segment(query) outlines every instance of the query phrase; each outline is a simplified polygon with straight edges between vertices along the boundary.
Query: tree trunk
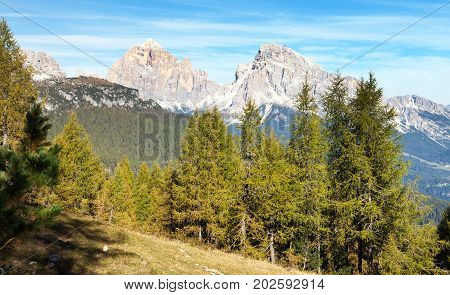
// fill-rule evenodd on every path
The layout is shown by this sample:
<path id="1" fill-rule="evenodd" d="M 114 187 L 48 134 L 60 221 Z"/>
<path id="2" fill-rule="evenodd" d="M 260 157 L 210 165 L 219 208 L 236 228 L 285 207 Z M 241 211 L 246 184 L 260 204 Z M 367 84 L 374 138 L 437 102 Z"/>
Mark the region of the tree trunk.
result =
<path id="1" fill-rule="evenodd" d="M 111 209 L 109 216 L 109 223 L 111 226 L 112 222 L 113 214 L 113 209 Z"/>
<path id="2" fill-rule="evenodd" d="M 7 146 L 8 141 L 8 137 L 6 128 L 4 127 L 2 131 L 3 132 L 2 145 L 3 146 Z"/>
<path id="3" fill-rule="evenodd" d="M 198 238 L 201 243 L 202 240 L 202 226 L 199 226 Z"/>
<path id="4" fill-rule="evenodd" d="M 320 236 L 318 233 L 317 238 L 317 244 L 318 242 L 317 248 L 318 254 L 317 252 L 318 264 L 318 273 L 321 274 L 321 258 L 320 260 L 321 252 Z"/>
<path id="5" fill-rule="evenodd" d="M 274 264 L 276 262 L 275 259 L 274 241 L 274 236 L 273 232 L 270 232 L 269 235 L 269 245 L 270 253 L 271 263 Z"/>
<path id="6" fill-rule="evenodd" d="M 243 216 L 240 223 L 240 228 L 241 242 L 241 246 L 245 244 L 246 240 L 246 223 L 245 216 Z"/>

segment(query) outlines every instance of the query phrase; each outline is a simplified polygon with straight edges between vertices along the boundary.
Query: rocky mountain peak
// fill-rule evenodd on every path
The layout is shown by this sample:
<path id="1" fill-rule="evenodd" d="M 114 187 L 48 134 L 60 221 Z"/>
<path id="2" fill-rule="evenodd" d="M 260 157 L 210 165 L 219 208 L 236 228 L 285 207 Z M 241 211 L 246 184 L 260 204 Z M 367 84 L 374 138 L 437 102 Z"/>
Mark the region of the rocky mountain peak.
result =
<path id="1" fill-rule="evenodd" d="M 61 70 L 59 65 L 54 58 L 47 54 L 43 52 L 38 52 L 31 50 L 23 50 L 26 57 L 26 63 L 25 61 L 26 66 L 31 66 L 34 70 L 34 74 L 33 79 L 38 81 L 42 80 L 51 79 L 57 79 L 66 78 L 66 74 Z"/>
<path id="2" fill-rule="evenodd" d="M 142 47 L 144 47 L 154 49 L 163 49 L 163 47 L 155 40 L 151 38 L 147 40 L 143 43 Z"/>
<path id="3" fill-rule="evenodd" d="M 238 66 L 235 75 L 235 81 L 227 85 L 214 94 L 210 103 L 219 107 L 222 111 L 234 114 L 241 112 L 243 106 L 250 97 L 255 101 L 257 105 L 277 105 L 291 107 L 296 96 L 300 91 L 303 83 L 307 77 L 312 86 L 313 95 L 319 99 L 324 94 L 327 87 L 329 86 L 334 75 L 325 71 L 317 64 L 312 60 L 301 55 L 292 49 L 282 45 L 274 44 L 263 44 L 260 47 L 254 59 L 251 63 Z M 347 76 L 346 81 L 350 94 L 354 94 L 358 80 Z"/>
<path id="4" fill-rule="evenodd" d="M 196 103 L 202 99 L 214 93 L 220 86 L 216 83 L 209 80 L 206 72 L 194 69 L 189 59 L 179 60 L 167 51 L 153 39 L 149 39 L 141 45 L 137 45 L 129 49 L 124 56 L 114 63 L 107 76 L 107 80 L 129 87 L 138 89 L 144 97 L 149 97 L 157 101 L 169 109 L 182 110 L 195 108 Z"/>
<path id="5" fill-rule="evenodd" d="M 450 110 L 444 106 L 417 95 L 406 95 L 393 97 L 387 100 L 387 103 L 395 108 L 397 112 L 397 119 L 398 129 L 402 132 L 406 133 L 413 129 L 424 132 L 437 141 L 446 140 L 450 140 Z"/>
<path id="6" fill-rule="evenodd" d="M 283 64 L 289 64 L 292 60 L 296 60 L 301 63 L 302 63 L 304 67 L 311 68 L 315 68 L 320 69 L 319 65 L 314 63 L 312 60 L 301 55 L 292 49 L 283 45 L 276 44 L 272 43 L 267 43 L 261 45 L 257 54 L 254 61 L 257 63 L 260 62 L 273 62 Z"/>

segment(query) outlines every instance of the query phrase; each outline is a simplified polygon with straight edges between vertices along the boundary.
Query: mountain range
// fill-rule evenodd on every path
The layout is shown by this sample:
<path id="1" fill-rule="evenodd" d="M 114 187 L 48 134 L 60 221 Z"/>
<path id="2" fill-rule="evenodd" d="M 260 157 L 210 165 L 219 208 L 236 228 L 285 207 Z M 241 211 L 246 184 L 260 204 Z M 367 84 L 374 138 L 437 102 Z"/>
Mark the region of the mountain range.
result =
<path id="1" fill-rule="evenodd" d="M 252 62 L 237 66 L 234 81 L 223 85 L 210 80 L 206 72 L 198 69 L 194 69 L 189 59 L 179 60 L 154 40 L 150 39 L 144 43 L 132 47 L 117 61 L 111 67 L 105 79 L 90 77 L 67 78 L 53 58 L 42 52 L 25 51 L 29 65 L 35 67 L 35 79 L 41 95 L 46 97 L 48 113 L 62 120 L 66 111 L 74 109 L 81 113 L 89 111 L 95 116 L 103 112 L 129 112 L 134 114 L 148 110 L 188 115 L 195 110 L 217 107 L 223 115 L 231 130 L 236 130 L 242 108 L 246 101 L 251 98 L 255 100 L 263 117 L 264 125 L 272 127 L 280 137 L 285 140 L 289 137 L 291 121 L 294 115 L 293 101 L 306 77 L 311 84 L 313 93 L 321 106 L 320 99 L 335 74 L 326 71 L 312 60 L 285 46 L 274 44 L 262 44 Z M 429 99 L 415 95 L 404 95 L 389 98 L 385 97 L 385 102 L 396 109 L 398 132 L 401 133 L 405 159 L 411 162 L 409 179 L 420 177 L 419 182 L 420 191 L 450 201 L 450 107 L 438 104 Z M 351 95 L 355 95 L 358 79 L 348 76 L 345 81 Z M 90 136 L 112 136 L 105 133 Z"/>

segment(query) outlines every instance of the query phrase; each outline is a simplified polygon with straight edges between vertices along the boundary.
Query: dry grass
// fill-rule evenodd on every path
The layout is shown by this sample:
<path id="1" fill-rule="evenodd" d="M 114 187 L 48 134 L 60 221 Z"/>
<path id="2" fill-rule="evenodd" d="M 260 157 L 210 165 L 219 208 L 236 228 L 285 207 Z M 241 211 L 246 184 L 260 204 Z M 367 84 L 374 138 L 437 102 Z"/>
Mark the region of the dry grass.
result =
<path id="1" fill-rule="evenodd" d="M 301 272 L 265 262 L 249 259 L 240 255 L 227 253 L 202 246 L 194 246 L 189 244 L 154 236 L 145 235 L 89 219 L 64 216 L 59 217 L 58 222 L 52 228 L 42 232 L 25 234 L 14 241 L 0 252 L 0 265 L 10 273 L 19 274 L 164 274 L 301 274 Z M 104 245 L 108 245 L 108 252 L 103 251 Z M 65 235 L 74 231 L 69 237 Z"/>

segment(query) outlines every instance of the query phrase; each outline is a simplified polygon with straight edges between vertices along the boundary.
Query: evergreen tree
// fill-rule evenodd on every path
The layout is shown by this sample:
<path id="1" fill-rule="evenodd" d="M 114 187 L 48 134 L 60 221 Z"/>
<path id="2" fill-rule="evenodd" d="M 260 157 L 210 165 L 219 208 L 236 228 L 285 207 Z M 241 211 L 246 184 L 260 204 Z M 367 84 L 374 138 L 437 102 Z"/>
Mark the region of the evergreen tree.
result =
<path id="1" fill-rule="evenodd" d="M 327 144 L 322 125 L 321 119 L 317 113 L 317 106 L 311 94 L 311 87 L 306 80 L 295 102 L 296 112 L 297 112 L 292 129 L 288 150 L 288 156 L 289 160 L 296 168 L 295 180 L 297 191 L 296 199 L 297 209 L 296 224 L 297 231 L 294 239 L 299 250 L 303 263 L 303 268 L 316 269 L 321 272 L 321 249 L 324 242 L 327 228 L 325 211 L 328 207 L 328 175 L 326 158 L 327 150 Z"/>
<path id="2" fill-rule="evenodd" d="M 328 271 L 348 273 L 356 271 L 359 262 L 355 261 L 356 243 L 357 236 L 362 231 L 354 226 L 358 219 L 354 217 L 361 214 L 360 206 L 364 188 L 370 183 L 370 164 L 364 153 L 362 146 L 358 145 L 356 137 L 352 132 L 351 110 L 348 104 L 349 99 L 347 87 L 345 85 L 343 77 L 337 74 L 323 99 L 326 114 L 325 121 L 329 146 L 328 159 L 328 172 L 330 180 L 330 186 L 333 190 L 330 195 L 331 199 L 329 216 L 330 228 L 330 233 L 326 259 L 325 263 Z"/>
<path id="3" fill-rule="evenodd" d="M 135 211 L 136 219 L 139 224 L 140 228 L 144 230 L 149 230 L 149 225 L 150 219 L 152 212 L 152 204 L 150 196 L 150 180 L 151 182 L 150 170 L 145 162 L 141 164 L 141 165 L 134 183 L 133 194 L 135 205 Z"/>
<path id="4" fill-rule="evenodd" d="M 191 236 L 195 235 L 199 239 L 219 245 L 224 244 L 226 236 L 225 232 L 228 209 L 237 192 L 236 184 L 239 176 L 236 169 L 239 165 L 239 158 L 231 136 L 229 135 L 219 112 L 215 109 L 206 112 L 201 115 L 195 113 L 189 121 L 182 147 L 182 151 L 180 159 L 180 183 L 182 188 L 178 202 L 177 211 L 178 220 L 184 232 Z"/>
<path id="5" fill-rule="evenodd" d="M 161 215 L 164 215 L 166 209 L 164 206 L 165 195 L 164 188 L 164 173 L 158 163 L 154 163 L 151 168 L 149 178 L 149 201 L 150 199 L 149 208 L 149 215 L 150 217 L 149 221 L 149 225 L 152 230 L 157 232 L 161 232 L 164 227 Z"/>
<path id="6" fill-rule="evenodd" d="M 333 235 L 329 249 L 328 266 L 336 271 L 346 273 L 350 272 L 367 273 L 394 272 L 398 267 L 386 260 L 386 253 L 395 254 L 394 248 L 410 262 L 404 269 L 421 273 L 431 271 L 430 262 L 435 252 L 436 242 L 431 242 L 435 235 L 430 231 L 417 225 L 421 214 L 418 207 L 419 202 L 414 191 L 405 187 L 402 181 L 407 169 L 401 158 L 402 154 L 395 130 L 395 112 L 382 104 L 382 90 L 378 87 L 372 72 L 367 80 L 360 80 L 355 98 L 348 98 L 342 77 L 337 76 L 324 99 L 330 149 L 328 163 L 332 192 L 332 204 L 330 218 L 330 229 Z M 419 247 L 428 246 L 422 253 L 421 260 L 411 257 L 411 251 L 417 244 Z"/>
<path id="7" fill-rule="evenodd" d="M 242 182 L 242 191 L 239 198 L 235 202 L 232 207 L 229 231 L 229 235 L 232 239 L 231 244 L 240 249 L 245 253 L 255 256 L 259 253 L 254 247 L 261 239 L 258 233 L 262 228 L 260 222 L 255 217 L 257 195 L 251 183 L 252 181 L 250 173 L 261 147 L 261 139 L 262 135 L 260 130 L 261 120 L 257 106 L 253 100 L 249 98 L 244 107 L 243 112 L 240 118 L 241 122 L 240 128 L 241 130 L 241 136 L 240 141 L 241 149 L 240 151 L 244 166 Z"/>
<path id="8" fill-rule="evenodd" d="M 59 165 L 57 155 L 60 151 L 60 147 L 56 145 L 47 148 L 51 143 L 47 141 L 48 132 L 52 125 L 49 122 L 49 117 L 43 114 L 41 104 L 35 103 L 26 114 L 25 124 L 22 138 L 20 148 L 21 153 L 32 182 L 33 190 L 31 198 L 34 198 L 38 187 L 42 188 L 47 185 L 52 186 L 56 184 L 59 172 Z M 34 204 L 35 200 L 28 200 Z"/>
<path id="9" fill-rule="evenodd" d="M 136 210 L 135 201 L 133 197 L 134 176 L 130 166 L 129 160 L 125 157 L 119 161 L 116 167 L 114 175 L 111 181 L 111 195 L 110 195 L 112 207 L 111 216 L 112 223 L 130 227 L 134 227 L 136 223 Z"/>
<path id="10" fill-rule="evenodd" d="M 62 207 L 68 209 L 88 214 L 92 213 L 91 207 L 96 196 L 104 179 L 104 173 L 102 165 L 99 159 L 95 153 L 87 133 L 79 123 L 76 116 L 73 112 L 69 117 L 67 122 L 62 132 L 55 138 L 55 142 L 62 150 L 58 153 L 58 157 L 60 168 L 60 182 L 56 188 L 56 192 L 60 199 Z"/>
<path id="11" fill-rule="evenodd" d="M 51 145 L 49 141 L 47 141 L 48 133 L 52 125 L 49 121 L 49 117 L 43 114 L 42 105 L 39 103 L 34 103 L 26 114 L 26 117 L 23 137 L 21 140 L 21 145 L 22 149 L 36 152 L 39 148 Z"/>
<path id="12" fill-rule="evenodd" d="M 3 240 L 11 235 L 22 225 L 23 221 L 17 214 L 17 204 L 19 203 L 19 199 L 30 187 L 30 181 L 27 172 L 19 155 L 7 147 L 2 146 L 0 149 L 0 244 L 3 244 Z"/>
<path id="13" fill-rule="evenodd" d="M 112 224 L 112 220 L 114 211 L 112 200 L 112 179 L 108 177 L 101 185 L 101 187 L 97 193 L 94 203 L 95 209 L 95 217 L 103 221 L 108 221 L 109 224 Z"/>
<path id="14" fill-rule="evenodd" d="M 244 106 L 243 113 L 240 118 L 241 122 L 240 128 L 241 130 L 241 151 L 242 157 L 246 162 L 246 164 L 251 163 L 254 159 L 258 148 L 260 143 L 261 131 L 260 133 L 261 117 L 259 111 L 253 99 L 249 99 Z"/>
<path id="15" fill-rule="evenodd" d="M 163 175 L 163 184 L 162 189 L 159 193 L 154 196 L 155 203 L 154 208 L 154 223 L 157 228 L 161 231 L 166 232 L 171 234 L 175 233 L 178 223 L 177 208 L 178 202 L 178 197 L 180 194 L 180 182 L 178 169 L 175 163 L 170 163 L 165 169 Z"/>
<path id="16" fill-rule="evenodd" d="M 443 214 L 442 219 L 438 226 L 437 231 L 439 239 L 442 244 L 442 248 L 437 256 L 437 265 L 441 268 L 445 269 L 450 270 L 450 206 L 448 206 Z"/>
<path id="17" fill-rule="evenodd" d="M 14 146 L 18 144 L 23 132 L 25 114 L 37 97 L 37 92 L 32 80 L 32 68 L 24 66 L 25 58 L 10 29 L 5 19 L 0 20 L 0 116 L 0 133 L 2 137 L 1 145 L 5 146 L 10 145 Z"/>
<path id="18" fill-rule="evenodd" d="M 15 233 L 21 226 L 28 222 L 25 219 L 29 217 L 28 210 L 24 209 L 23 202 L 27 201 L 31 203 L 37 203 L 36 196 L 38 191 L 44 191 L 46 194 L 49 186 L 56 184 L 58 175 L 58 162 L 56 158 L 59 148 L 55 145 L 49 149 L 45 148 L 47 132 L 46 124 L 36 124 L 36 122 L 47 122 L 48 118 L 44 116 L 40 110 L 40 105 L 35 105 L 26 113 L 26 123 L 24 127 L 24 135 L 22 144 L 19 152 L 14 151 L 8 146 L 4 146 L 0 147 L 0 241 L 6 237 Z M 35 217 L 30 219 L 29 224 L 37 226 L 43 226 L 61 210 L 57 207 L 53 206 L 48 208 L 39 208 L 35 210 L 31 210 Z M 36 134 L 40 134 L 39 139 L 34 136 Z"/>
<path id="19" fill-rule="evenodd" d="M 295 196 L 292 192 L 292 181 L 295 167 L 289 164 L 286 158 L 284 149 L 278 141 L 274 133 L 270 132 L 269 136 L 262 136 L 262 140 L 260 149 L 254 163 L 250 169 L 249 185 L 255 193 L 254 206 L 254 218 L 259 222 L 259 227 L 253 227 L 250 233 L 253 239 L 252 246 L 259 248 L 259 250 L 264 256 L 266 248 L 271 262 L 275 263 L 276 259 L 289 247 L 292 240 L 292 231 L 297 211 Z"/>

